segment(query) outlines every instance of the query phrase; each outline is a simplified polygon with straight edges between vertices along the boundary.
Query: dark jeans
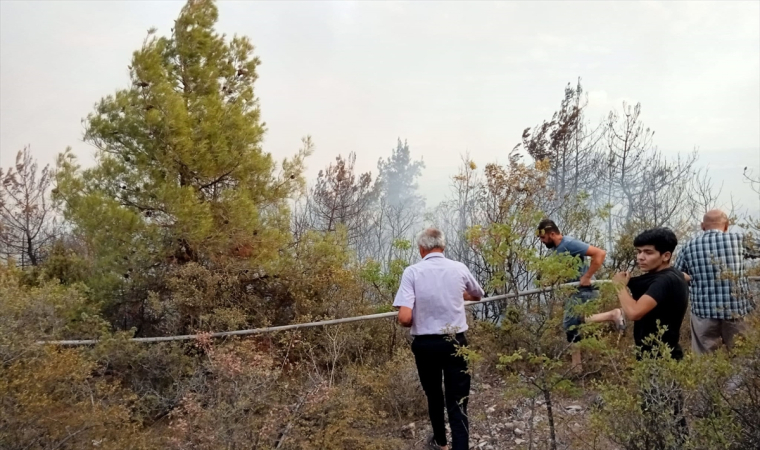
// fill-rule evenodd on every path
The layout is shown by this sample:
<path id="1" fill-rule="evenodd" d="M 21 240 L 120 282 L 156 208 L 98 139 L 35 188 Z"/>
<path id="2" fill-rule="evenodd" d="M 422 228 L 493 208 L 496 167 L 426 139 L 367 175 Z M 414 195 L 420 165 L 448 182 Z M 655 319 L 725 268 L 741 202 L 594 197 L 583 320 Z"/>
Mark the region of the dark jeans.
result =
<path id="1" fill-rule="evenodd" d="M 579 286 L 577 292 L 568 298 L 565 304 L 564 312 L 563 325 L 567 338 L 567 342 L 578 342 L 581 338 L 578 328 L 583 322 L 583 318 L 576 315 L 573 309 L 578 305 L 584 304 L 598 297 L 598 290 L 592 286 Z"/>
<path id="2" fill-rule="evenodd" d="M 468 442 L 469 426 L 467 414 L 467 405 L 470 388 L 470 376 L 467 372 L 467 362 L 463 357 L 455 355 L 457 346 L 467 346 L 467 340 L 462 332 L 454 336 L 448 335 L 426 335 L 416 336 L 412 344 L 412 350 L 414 355 L 422 387 L 426 395 L 428 402 L 429 414 L 436 442 L 442 446 L 447 444 L 444 414 L 444 405 L 447 411 L 452 435 L 452 450 L 468 450 Z M 445 396 L 442 387 L 442 381 L 445 388 Z"/>

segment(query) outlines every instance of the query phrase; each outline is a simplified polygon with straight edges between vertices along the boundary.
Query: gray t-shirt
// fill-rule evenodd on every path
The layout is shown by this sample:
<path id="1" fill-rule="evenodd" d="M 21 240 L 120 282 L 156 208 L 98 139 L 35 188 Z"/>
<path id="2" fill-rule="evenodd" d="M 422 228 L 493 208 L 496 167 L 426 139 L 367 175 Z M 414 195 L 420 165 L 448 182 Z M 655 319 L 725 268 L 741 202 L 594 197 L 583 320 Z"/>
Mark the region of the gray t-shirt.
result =
<path id="1" fill-rule="evenodd" d="M 586 257 L 586 254 L 590 246 L 590 245 L 568 236 L 563 236 L 561 242 L 555 247 L 554 252 L 557 254 L 568 254 L 571 256 L 581 258 L 582 264 L 578 276 L 568 281 L 570 282 L 575 282 L 579 281 L 581 276 L 586 273 L 589 267 Z"/>

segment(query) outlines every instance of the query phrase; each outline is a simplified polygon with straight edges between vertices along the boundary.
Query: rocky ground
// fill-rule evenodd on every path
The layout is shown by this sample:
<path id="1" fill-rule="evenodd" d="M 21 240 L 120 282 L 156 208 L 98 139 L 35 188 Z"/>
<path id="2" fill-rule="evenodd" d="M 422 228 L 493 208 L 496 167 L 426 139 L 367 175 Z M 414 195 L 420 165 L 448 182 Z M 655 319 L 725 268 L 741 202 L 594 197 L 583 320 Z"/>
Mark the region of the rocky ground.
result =
<path id="1" fill-rule="evenodd" d="M 542 400 L 536 399 L 534 404 L 530 399 L 512 400 L 506 399 L 504 393 L 508 389 L 503 380 L 493 379 L 473 383 L 469 406 L 471 422 L 470 448 L 486 450 L 507 449 L 528 449 L 531 438 L 535 449 L 549 448 L 549 431 L 546 406 Z M 584 433 L 589 418 L 588 407 L 593 398 L 570 399 L 556 398 L 553 410 L 559 449 L 572 449 L 591 448 Z M 422 450 L 427 448 L 425 442 L 432 433 L 428 420 L 407 423 L 399 431 L 409 444 L 408 450 Z M 593 447 L 600 448 L 597 443 Z"/>

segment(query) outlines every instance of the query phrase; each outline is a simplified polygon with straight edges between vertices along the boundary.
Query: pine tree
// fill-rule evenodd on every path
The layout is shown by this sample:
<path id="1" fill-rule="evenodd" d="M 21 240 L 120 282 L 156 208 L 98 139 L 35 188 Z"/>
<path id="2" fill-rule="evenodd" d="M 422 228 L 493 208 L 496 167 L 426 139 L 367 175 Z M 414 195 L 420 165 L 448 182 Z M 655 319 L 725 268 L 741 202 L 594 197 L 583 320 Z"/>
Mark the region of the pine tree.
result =
<path id="1" fill-rule="evenodd" d="M 265 129 L 254 87 L 260 60 L 253 53 L 254 47 L 246 37 L 227 38 L 213 29 L 219 15 L 212 0 L 190 0 L 183 8 L 169 37 L 158 37 L 155 29 L 150 29 L 141 49 L 134 52 L 129 70 L 131 85 L 102 99 L 85 121 L 85 141 L 96 146 L 96 166 L 82 171 L 70 150 L 59 156 L 56 197 L 64 201 L 66 218 L 86 237 L 98 270 L 111 287 L 137 273 L 147 276 L 170 263 L 197 262 L 202 264 L 222 255 L 242 255 L 255 261 L 271 260 L 289 237 L 287 199 L 303 186 L 303 160 L 311 152 L 311 141 L 305 138 L 303 149 L 294 157 L 279 164 L 261 147 Z"/>

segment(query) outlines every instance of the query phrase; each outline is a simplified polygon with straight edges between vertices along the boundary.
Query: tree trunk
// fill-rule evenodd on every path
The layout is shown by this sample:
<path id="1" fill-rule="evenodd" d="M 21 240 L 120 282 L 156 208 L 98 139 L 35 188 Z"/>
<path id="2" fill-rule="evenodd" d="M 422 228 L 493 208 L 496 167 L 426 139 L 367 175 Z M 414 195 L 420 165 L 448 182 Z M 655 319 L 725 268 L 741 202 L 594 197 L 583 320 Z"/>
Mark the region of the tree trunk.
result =
<path id="1" fill-rule="evenodd" d="M 544 397 L 546 405 L 547 411 L 547 416 L 549 425 L 550 435 L 550 446 L 551 450 L 557 450 L 555 427 L 553 415 L 553 407 L 551 397 L 551 393 L 548 388 L 544 388 Z"/>
<path id="2" fill-rule="evenodd" d="M 32 238 L 27 232 L 27 244 L 26 242 L 27 247 L 26 251 L 29 258 L 30 263 L 33 267 L 38 265 L 38 261 L 36 256 L 34 253 L 34 247 Z"/>

